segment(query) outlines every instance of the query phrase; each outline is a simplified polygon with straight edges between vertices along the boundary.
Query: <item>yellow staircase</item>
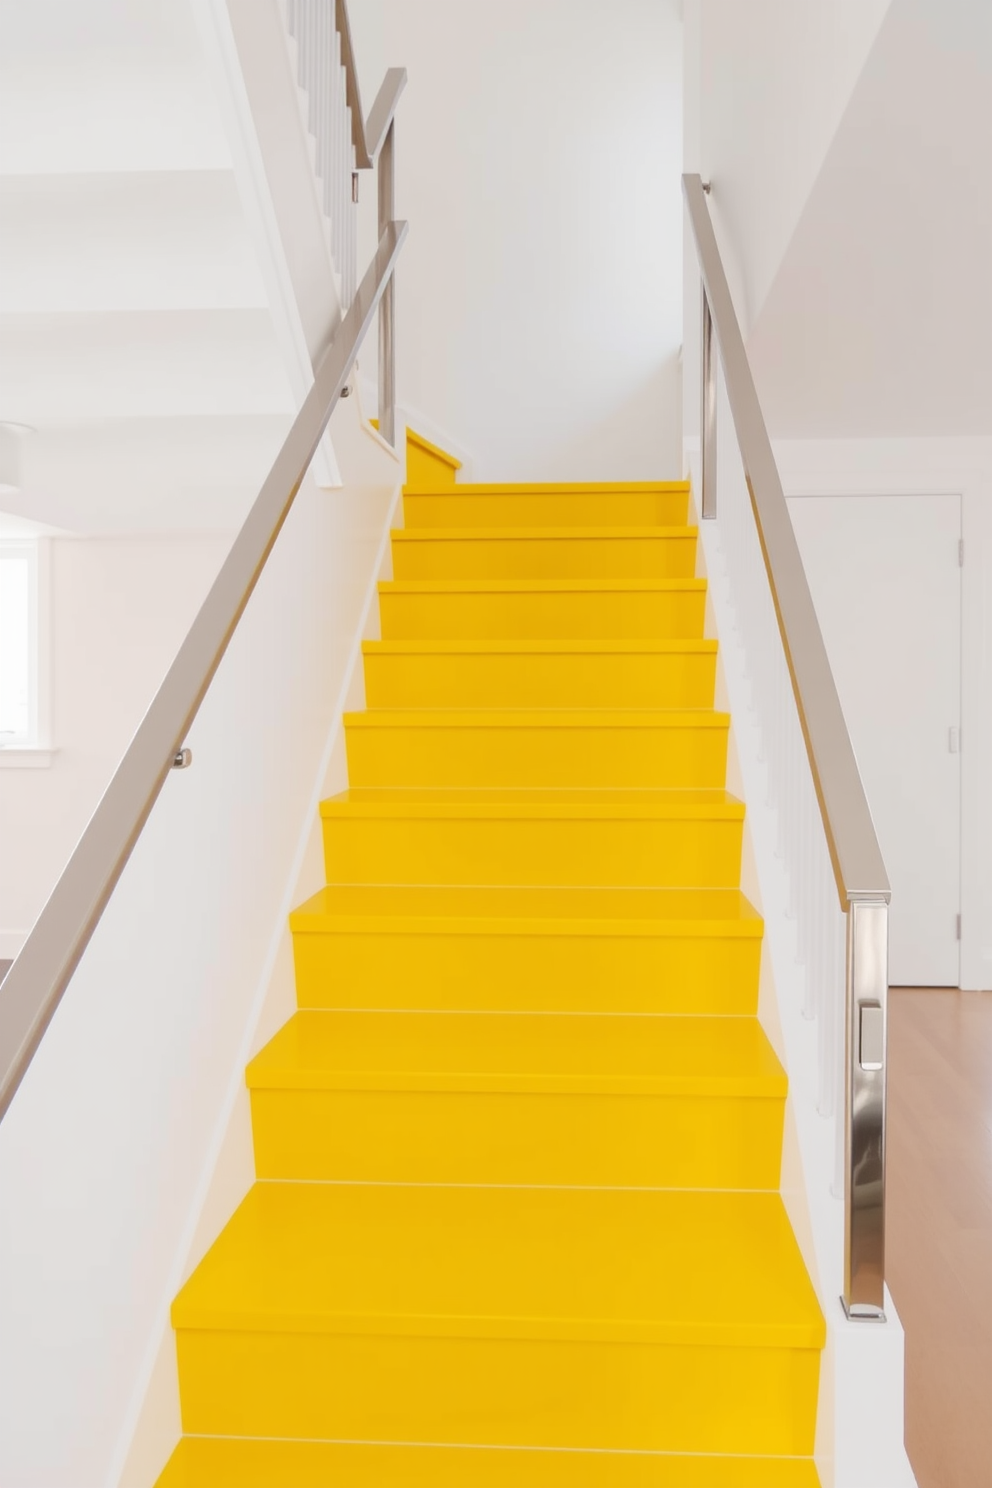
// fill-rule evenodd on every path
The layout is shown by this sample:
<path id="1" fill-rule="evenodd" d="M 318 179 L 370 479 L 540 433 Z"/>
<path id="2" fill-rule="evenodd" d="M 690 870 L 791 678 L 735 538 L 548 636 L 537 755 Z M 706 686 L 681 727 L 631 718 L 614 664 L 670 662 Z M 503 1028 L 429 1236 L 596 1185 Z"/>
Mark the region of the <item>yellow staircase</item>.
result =
<path id="1" fill-rule="evenodd" d="M 449 458 L 419 439 L 410 444 L 404 530 L 393 534 L 394 579 L 379 586 L 383 640 L 364 645 L 368 711 L 345 717 L 351 789 L 322 805 L 328 887 L 292 916 L 299 1011 L 248 1067 L 258 1181 L 174 1302 L 184 1433 L 158 1488 L 816 1488 L 813 1450 L 823 1318 L 778 1194 L 786 1077 L 756 1018 L 762 922 L 739 891 L 744 806 L 724 791 L 729 717 L 713 711 L 716 643 L 703 638 L 705 583 L 697 578 L 686 484 L 459 487 Z"/>

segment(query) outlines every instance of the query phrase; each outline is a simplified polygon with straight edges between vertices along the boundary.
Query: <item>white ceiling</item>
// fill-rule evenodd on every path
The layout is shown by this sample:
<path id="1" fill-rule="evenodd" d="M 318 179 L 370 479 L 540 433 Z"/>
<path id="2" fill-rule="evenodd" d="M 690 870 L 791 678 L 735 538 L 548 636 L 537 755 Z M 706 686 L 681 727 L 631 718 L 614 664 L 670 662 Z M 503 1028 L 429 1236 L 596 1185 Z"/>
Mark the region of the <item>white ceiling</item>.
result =
<path id="1" fill-rule="evenodd" d="M 989 435 L 992 431 L 992 6 L 984 0 L 893 0 L 749 340 L 749 349 L 771 432 L 781 438 Z"/>

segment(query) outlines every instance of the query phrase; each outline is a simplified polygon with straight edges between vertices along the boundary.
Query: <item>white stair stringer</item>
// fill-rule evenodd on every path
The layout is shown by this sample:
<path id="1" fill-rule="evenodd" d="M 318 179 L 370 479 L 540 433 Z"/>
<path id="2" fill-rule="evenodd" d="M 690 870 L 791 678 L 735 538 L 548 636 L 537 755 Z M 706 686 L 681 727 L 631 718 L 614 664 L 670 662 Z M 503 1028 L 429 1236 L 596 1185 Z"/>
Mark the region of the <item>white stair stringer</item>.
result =
<path id="1" fill-rule="evenodd" d="M 827 1320 L 827 1343 L 822 1360 L 816 1458 L 823 1488 L 917 1488 L 904 1444 L 904 1331 L 891 1297 L 886 1290 L 886 1323 L 847 1320 L 840 1301 L 843 1284 L 844 1211 L 836 1181 L 836 1125 L 817 1111 L 820 1066 L 817 1025 L 802 1015 L 806 1000 L 805 973 L 797 955 L 796 920 L 790 916 L 789 875 L 778 849 L 778 812 L 769 804 L 768 771 L 754 709 L 748 664 L 721 545 L 719 521 L 702 521 L 700 527 L 699 572 L 705 575 L 715 628 L 720 637 L 717 707 L 728 707 L 733 719 L 731 752 L 740 773 L 740 790 L 749 803 L 745 837 L 745 892 L 760 908 L 766 924 L 761 979 L 761 1019 L 774 1045 L 777 1023 L 784 1061 L 790 1073 L 781 1189 L 806 1263 L 816 1283 Z M 686 456 L 694 491 L 700 490 L 699 450 L 687 447 Z"/>

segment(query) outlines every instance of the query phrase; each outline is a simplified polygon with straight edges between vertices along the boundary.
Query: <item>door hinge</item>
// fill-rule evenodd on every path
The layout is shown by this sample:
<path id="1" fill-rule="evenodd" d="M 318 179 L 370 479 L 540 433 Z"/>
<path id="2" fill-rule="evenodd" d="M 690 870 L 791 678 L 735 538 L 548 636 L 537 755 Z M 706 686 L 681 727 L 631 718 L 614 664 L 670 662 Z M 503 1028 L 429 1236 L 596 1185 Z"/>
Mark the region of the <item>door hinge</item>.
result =
<path id="1" fill-rule="evenodd" d="M 359 173 L 356 171 L 352 171 L 352 202 L 357 204 L 359 201 Z"/>
<path id="2" fill-rule="evenodd" d="M 958 541 L 958 563 L 959 567 L 963 567 L 964 563 L 964 541 L 963 538 Z"/>
<path id="3" fill-rule="evenodd" d="M 948 738 L 949 752 L 953 754 L 959 753 L 961 748 L 961 729 L 957 726 L 950 726 L 948 733 Z"/>
<path id="4" fill-rule="evenodd" d="M 962 937 L 962 916 L 960 912 L 956 916 L 956 938 L 959 942 Z"/>

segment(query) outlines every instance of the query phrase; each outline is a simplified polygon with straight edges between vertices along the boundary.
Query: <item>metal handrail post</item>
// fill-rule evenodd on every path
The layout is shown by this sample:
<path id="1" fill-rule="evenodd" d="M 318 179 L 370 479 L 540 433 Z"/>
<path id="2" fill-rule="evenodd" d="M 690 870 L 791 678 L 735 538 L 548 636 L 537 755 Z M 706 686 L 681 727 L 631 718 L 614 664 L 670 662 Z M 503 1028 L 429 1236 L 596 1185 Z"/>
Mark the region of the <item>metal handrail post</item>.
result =
<path id="1" fill-rule="evenodd" d="M 844 1289 L 841 1301 L 849 1318 L 884 1321 L 886 1074 L 888 904 L 883 900 L 853 899 L 848 908 L 845 1004 L 844 1202 L 845 1206 Z"/>

